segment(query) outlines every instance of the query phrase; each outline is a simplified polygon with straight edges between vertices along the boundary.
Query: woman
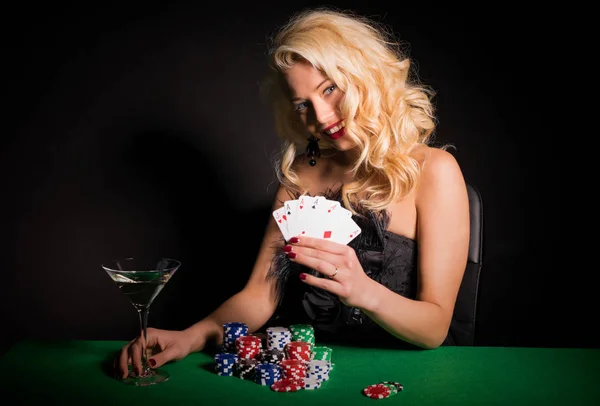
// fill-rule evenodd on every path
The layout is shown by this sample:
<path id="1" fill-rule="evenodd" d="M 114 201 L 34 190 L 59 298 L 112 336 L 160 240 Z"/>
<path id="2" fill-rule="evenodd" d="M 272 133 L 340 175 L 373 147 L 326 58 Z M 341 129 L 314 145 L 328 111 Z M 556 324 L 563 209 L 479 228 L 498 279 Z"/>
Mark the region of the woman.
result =
<path id="1" fill-rule="evenodd" d="M 276 34 L 269 54 L 271 71 L 264 90 L 274 108 L 276 129 L 284 144 L 277 168 L 280 185 L 273 207 L 277 209 L 286 201 L 303 195 L 320 196 L 338 200 L 350 211 L 363 232 L 348 244 L 301 236 L 285 241 L 274 219 L 270 218 L 254 267 L 244 288 L 202 320 L 182 331 L 148 329 L 148 345 L 153 351 L 149 364 L 155 368 L 203 349 L 210 342 L 221 343 L 224 323 L 234 321 L 246 322 L 250 333 L 272 324 L 307 322 L 313 324 L 320 341 L 354 334 L 377 343 L 382 337 L 418 348 L 432 349 L 445 344 L 457 295 L 466 264 L 469 239 L 469 209 L 465 182 L 455 158 L 443 148 L 431 145 L 435 122 L 431 91 L 412 78 L 410 61 L 399 50 L 387 30 L 359 16 L 321 7 L 294 15 Z M 129 362 L 138 374 L 141 370 L 141 341 L 137 337 L 121 349 L 118 361 L 119 373 L 126 377 Z"/>

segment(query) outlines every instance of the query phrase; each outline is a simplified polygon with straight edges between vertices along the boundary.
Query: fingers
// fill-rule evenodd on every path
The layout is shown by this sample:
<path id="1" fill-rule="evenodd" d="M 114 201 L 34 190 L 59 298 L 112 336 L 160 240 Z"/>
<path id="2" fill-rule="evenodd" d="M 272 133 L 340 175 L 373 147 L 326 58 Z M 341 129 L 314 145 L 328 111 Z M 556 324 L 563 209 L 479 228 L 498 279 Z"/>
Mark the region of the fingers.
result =
<path id="1" fill-rule="evenodd" d="M 331 263 L 335 261 L 335 258 L 325 260 L 311 256 L 310 254 L 299 253 L 290 253 L 294 255 L 289 255 L 290 259 L 295 262 L 299 263 L 318 272 L 326 277 L 331 277 L 335 272 L 336 266 Z"/>
<path id="2" fill-rule="evenodd" d="M 165 348 L 165 350 L 152 356 L 152 357 L 147 360 L 151 368 L 157 368 L 163 365 L 168 362 L 178 358 L 179 354 L 178 350 L 173 346 Z"/>
<path id="3" fill-rule="evenodd" d="M 348 260 L 348 250 L 352 250 L 351 248 L 327 241 L 308 237 L 304 237 L 297 243 L 284 247 L 284 250 L 288 253 L 288 257 L 293 261 L 299 263 L 317 271 L 327 277 L 332 277 L 336 273 L 336 269 L 345 264 L 347 268 L 351 267 Z M 331 247 L 338 253 L 333 253 L 325 249 L 321 249 L 321 244 Z"/>
<path id="4" fill-rule="evenodd" d="M 136 342 L 137 338 L 135 338 L 126 345 L 121 349 L 116 360 L 115 361 L 117 365 L 117 369 L 116 373 L 122 378 L 126 378 L 129 372 L 129 367 L 127 366 L 131 363 L 131 359 L 129 350 L 132 345 Z"/>
<path id="5" fill-rule="evenodd" d="M 118 368 L 117 372 L 123 379 L 127 377 L 128 371 L 128 361 L 129 357 L 128 350 L 127 348 L 121 350 L 117 361 L 118 363 Z"/>
<path id="6" fill-rule="evenodd" d="M 142 344 L 139 337 L 132 340 L 121 349 L 115 362 L 117 365 L 116 373 L 123 379 L 127 377 L 129 373 L 129 365 L 132 365 L 133 369 L 136 374 L 141 374 L 142 370 L 141 356 L 142 352 Z"/>
<path id="7" fill-rule="evenodd" d="M 318 277 L 304 273 L 302 278 L 303 282 L 312 286 L 326 290 L 339 296 L 341 292 L 341 285 L 334 280 L 325 278 Z"/>
<path id="8" fill-rule="evenodd" d="M 348 246 L 346 245 L 322 238 L 309 237 L 305 236 L 295 237 L 289 241 L 290 245 L 294 247 L 299 247 L 312 248 L 322 252 L 328 252 L 332 254 L 341 255 L 345 254 L 347 252 Z"/>
<path id="9" fill-rule="evenodd" d="M 136 375 L 141 375 L 143 370 L 142 363 L 142 344 L 140 340 L 136 340 L 136 342 L 130 347 L 130 351 L 132 363 L 132 367 Z"/>

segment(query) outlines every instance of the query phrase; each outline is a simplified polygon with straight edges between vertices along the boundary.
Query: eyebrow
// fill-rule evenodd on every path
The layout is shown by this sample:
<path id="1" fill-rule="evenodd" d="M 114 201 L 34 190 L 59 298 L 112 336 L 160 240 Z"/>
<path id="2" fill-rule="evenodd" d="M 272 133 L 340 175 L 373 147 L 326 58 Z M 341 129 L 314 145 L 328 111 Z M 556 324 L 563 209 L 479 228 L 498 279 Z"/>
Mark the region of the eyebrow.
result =
<path id="1" fill-rule="evenodd" d="M 330 80 L 331 79 L 327 78 L 320 83 L 319 84 L 315 89 L 316 90 L 318 90 L 322 85 Z M 303 100 L 303 98 L 298 97 L 295 97 L 291 98 L 291 102 Z"/>

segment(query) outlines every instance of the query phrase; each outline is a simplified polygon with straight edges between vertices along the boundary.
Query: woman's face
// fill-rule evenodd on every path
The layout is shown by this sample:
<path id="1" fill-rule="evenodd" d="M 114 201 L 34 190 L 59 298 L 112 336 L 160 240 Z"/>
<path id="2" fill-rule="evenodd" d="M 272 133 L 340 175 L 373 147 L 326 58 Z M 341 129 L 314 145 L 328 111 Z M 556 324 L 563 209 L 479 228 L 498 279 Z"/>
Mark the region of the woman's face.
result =
<path id="1" fill-rule="evenodd" d="M 344 137 L 345 133 L 345 128 L 344 118 L 340 116 L 339 106 L 344 94 L 333 82 L 310 64 L 306 62 L 299 62 L 284 72 L 289 89 L 292 106 L 309 132 L 319 138 L 327 137 L 336 148 L 343 151 L 351 149 L 355 146 L 348 137 Z"/>

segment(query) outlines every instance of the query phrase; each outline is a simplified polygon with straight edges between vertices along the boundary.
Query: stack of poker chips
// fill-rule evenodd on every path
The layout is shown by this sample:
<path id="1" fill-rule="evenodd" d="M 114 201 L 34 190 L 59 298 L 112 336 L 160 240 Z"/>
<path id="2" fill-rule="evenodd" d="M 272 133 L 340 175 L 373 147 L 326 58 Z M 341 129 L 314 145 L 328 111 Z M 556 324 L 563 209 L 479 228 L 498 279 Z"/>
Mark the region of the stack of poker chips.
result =
<path id="1" fill-rule="evenodd" d="M 225 353 L 233 353 L 235 354 L 237 350 L 236 345 L 236 340 L 240 337 L 246 336 L 248 333 L 248 328 L 246 324 L 241 322 L 228 322 L 223 325 L 223 339 L 221 347 L 222 347 L 221 351 Z"/>
<path id="2" fill-rule="evenodd" d="M 368 397 L 372 399 L 384 399 L 396 395 L 403 390 L 403 385 L 398 382 L 385 381 L 378 383 L 369 385 L 363 389 L 363 394 Z"/>
<path id="3" fill-rule="evenodd" d="M 284 327 L 270 327 L 266 329 L 267 337 L 267 349 L 275 349 L 283 351 L 286 344 L 292 341 L 292 333 L 288 328 Z"/>
<path id="4" fill-rule="evenodd" d="M 315 346 L 312 348 L 311 355 L 311 360 L 319 360 L 331 362 L 331 358 L 333 350 L 331 348 L 324 346 Z"/>
<path id="5" fill-rule="evenodd" d="M 253 335 L 247 335 L 239 337 L 235 340 L 235 346 L 237 355 L 241 358 L 250 359 L 254 359 L 261 353 L 262 349 L 262 343 L 261 339 L 257 336 Z"/>
<path id="6" fill-rule="evenodd" d="M 295 379 L 297 380 L 306 378 L 306 371 L 307 373 L 306 363 L 301 360 L 295 359 L 284 359 L 280 365 L 282 372 L 282 377 L 285 378 Z"/>
<path id="7" fill-rule="evenodd" d="M 329 361 L 317 360 L 312 360 L 307 363 L 306 368 L 306 377 L 313 378 L 321 382 L 329 380 L 329 373 L 331 370 L 331 364 Z"/>
<path id="8" fill-rule="evenodd" d="M 277 349 L 266 349 L 261 352 L 256 358 L 262 363 L 271 363 L 279 365 L 285 358 L 285 354 L 284 351 Z"/>
<path id="9" fill-rule="evenodd" d="M 280 365 L 268 363 L 257 365 L 255 372 L 255 382 L 264 386 L 271 386 L 276 382 L 282 379 L 281 374 L 281 370 Z"/>
<path id="10" fill-rule="evenodd" d="M 287 359 L 298 360 L 305 362 L 310 362 L 312 345 L 310 343 L 302 341 L 292 341 L 287 344 L 284 348 L 285 355 Z"/>
<path id="11" fill-rule="evenodd" d="M 313 326 L 306 324 L 295 324 L 288 326 L 292 336 L 291 339 L 293 341 L 301 341 L 309 343 L 314 346 L 315 344 L 315 334 Z"/>
<path id="12" fill-rule="evenodd" d="M 215 370 L 218 375 L 223 376 L 233 376 L 235 368 L 239 357 L 235 354 L 229 353 L 219 353 L 214 356 L 215 364 Z"/>
<path id="13" fill-rule="evenodd" d="M 256 367 L 260 364 L 259 360 L 253 358 L 247 359 L 249 358 L 238 358 L 234 368 L 234 375 L 241 379 L 248 380 L 254 380 L 256 373 Z"/>
<path id="14" fill-rule="evenodd" d="M 288 392 L 303 389 L 318 389 L 323 382 L 329 379 L 329 373 L 332 368 L 332 349 L 328 347 L 315 345 L 315 336 L 313 327 L 305 324 L 297 324 L 287 327 L 270 327 L 266 329 L 266 335 L 261 338 L 261 334 L 249 334 L 247 325 L 240 322 L 232 322 L 223 324 L 223 340 L 220 353 L 215 356 L 216 369 L 218 374 L 222 376 L 236 376 L 241 379 L 250 380 L 264 386 L 268 386 L 274 391 Z"/>

